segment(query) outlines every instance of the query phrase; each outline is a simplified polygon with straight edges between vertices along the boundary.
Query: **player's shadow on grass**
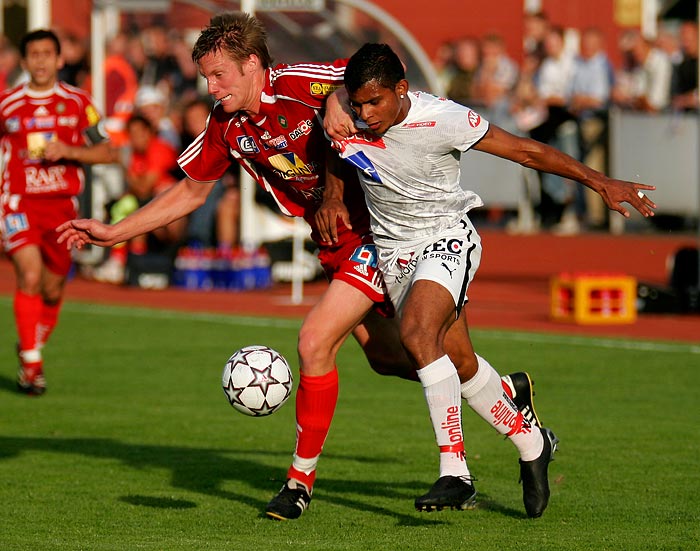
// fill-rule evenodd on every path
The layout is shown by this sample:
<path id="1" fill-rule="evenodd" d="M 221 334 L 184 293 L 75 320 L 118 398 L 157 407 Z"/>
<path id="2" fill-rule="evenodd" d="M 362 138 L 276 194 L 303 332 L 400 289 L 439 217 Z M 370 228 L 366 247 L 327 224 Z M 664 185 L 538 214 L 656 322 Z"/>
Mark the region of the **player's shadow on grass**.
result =
<path id="1" fill-rule="evenodd" d="M 8 377 L 4 375 L 0 375 L 0 391 L 3 391 L 13 393 L 17 393 L 17 389 L 16 380 L 12 378 Z"/>
<path id="2" fill-rule="evenodd" d="M 74 454 L 100 459 L 115 460 L 142 472 L 144 468 L 165 469 L 171 473 L 171 485 L 175 488 L 239 502 L 258 511 L 263 511 L 268 501 L 250 496 L 259 492 L 240 493 L 222 488 L 227 481 L 235 481 L 255 489 L 265 491 L 271 498 L 284 482 L 284 472 L 249 458 L 256 455 L 288 455 L 288 452 L 274 452 L 259 450 L 240 450 L 133 444 L 104 438 L 49 438 L 0 436 L 0 461 L 19 456 L 28 451 Z M 323 480 L 323 489 L 318 498 L 331 503 L 396 519 L 400 526 L 421 526 L 443 524 L 439 517 L 426 517 L 412 511 L 412 501 L 416 495 L 416 489 L 424 487 L 424 483 L 416 481 L 384 483 L 378 480 Z M 184 509 L 197 506 L 188 500 L 127 494 L 119 499 L 131 505 L 170 509 Z M 337 459 L 366 462 L 391 462 L 380 458 L 335 455 Z M 381 506 L 366 498 L 396 498 L 400 503 L 391 508 Z"/>

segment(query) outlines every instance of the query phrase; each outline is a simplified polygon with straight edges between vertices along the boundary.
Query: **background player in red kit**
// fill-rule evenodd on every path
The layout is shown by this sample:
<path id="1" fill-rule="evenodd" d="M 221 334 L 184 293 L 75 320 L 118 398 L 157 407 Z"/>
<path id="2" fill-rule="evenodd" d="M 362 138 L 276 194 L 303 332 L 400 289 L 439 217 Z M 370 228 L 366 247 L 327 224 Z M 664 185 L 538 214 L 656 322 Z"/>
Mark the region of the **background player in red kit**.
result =
<path id="1" fill-rule="evenodd" d="M 116 158 L 106 136 L 101 133 L 97 125 L 100 118 L 88 95 L 84 92 L 57 80 L 58 71 L 62 66 L 59 40 L 52 31 L 36 30 L 23 37 L 20 46 L 23 67 L 29 74 L 29 82 L 0 93 L 0 135 L 3 161 L 1 208 L 3 245 L 15 268 L 17 284 L 14 300 L 14 312 L 19 341 L 18 350 L 20 365 L 17 382 L 19 390 L 31 394 L 41 394 L 47 389 L 43 374 L 41 349 L 56 325 L 67 275 L 71 265 L 70 252 L 56 242 L 56 226 L 76 217 L 76 197 L 82 191 L 84 180 L 83 164 L 115 162 Z"/>
<path id="2" fill-rule="evenodd" d="M 88 243 L 107 247 L 166 224 L 198 208 L 234 159 L 265 189 L 272 194 L 284 214 L 303 217 L 313 227 L 311 236 L 320 248 L 319 257 L 331 284 L 303 322 L 299 337 L 300 379 L 296 394 L 297 442 L 293 462 L 287 473 L 288 481 L 266 508 L 267 516 L 279 519 L 298 518 L 308 506 L 316 474 L 316 466 L 333 417 L 338 394 L 338 377 L 335 361 L 337 350 L 351 333 L 358 340 L 375 372 L 411 377 L 414 372 L 400 344 L 395 323 L 373 311 L 374 306 L 384 304 L 383 283 L 376 269 L 376 256 L 369 229 L 369 217 L 360 185 L 346 186 L 343 201 L 349 210 L 352 229 L 340 225 L 335 243 L 322 241 L 314 217 L 324 196 L 327 157 L 335 158 L 324 135 L 321 111 L 330 92 L 342 86 L 346 61 L 271 66 L 264 28 L 256 19 L 241 13 L 215 16 L 194 45 L 193 58 L 208 83 L 208 91 L 216 101 L 205 130 L 183 153 L 178 161 L 187 177 L 113 227 L 94 220 L 79 220 L 61 225 L 59 241 L 80 247 Z"/>

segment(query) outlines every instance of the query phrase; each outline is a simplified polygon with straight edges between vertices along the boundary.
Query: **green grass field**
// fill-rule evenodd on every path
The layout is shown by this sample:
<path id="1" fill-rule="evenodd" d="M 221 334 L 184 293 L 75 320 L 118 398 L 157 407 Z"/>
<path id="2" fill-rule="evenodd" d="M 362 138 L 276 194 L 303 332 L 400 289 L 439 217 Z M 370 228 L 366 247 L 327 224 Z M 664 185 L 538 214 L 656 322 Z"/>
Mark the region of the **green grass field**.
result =
<path id="1" fill-rule="evenodd" d="M 474 331 L 475 346 L 501 373 L 527 369 L 536 381 L 538 413 L 561 439 L 560 450 L 550 470 L 552 498 L 542 519 L 526 519 L 522 508 L 516 450 L 467 409 L 463 420 L 471 470 L 478 479 L 479 500 L 475 511 L 417 513 L 412 500 L 427 489 L 437 477 L 437 453 L 420 385 L 372 374 L 354 341 L 345 345 L 340 356 L 341 388 L 337 412 L 324 452 L 311 508 L 296 522 L 274 522 L 261 515 L 267 502 L 281 486 L 293 451 L 295 426 L 293 399 L 273 416 L 255 420 L 230 408 L 219 385 L 224 361 L 235 349 L 248 344 L 266 344 L 287 355 L 297 375 L 295 345 L 299 322 L 191 314 L 68 303 L 45 357 L 49 393 L 38 399 L 15 394 L 14 329 L 9 298 L 1 297 L 0 313 L 0 550 L 354 550 L 700 550 L 700 409 L 698 405 L 700 346 L 592 339 L 525 333 Z"/>

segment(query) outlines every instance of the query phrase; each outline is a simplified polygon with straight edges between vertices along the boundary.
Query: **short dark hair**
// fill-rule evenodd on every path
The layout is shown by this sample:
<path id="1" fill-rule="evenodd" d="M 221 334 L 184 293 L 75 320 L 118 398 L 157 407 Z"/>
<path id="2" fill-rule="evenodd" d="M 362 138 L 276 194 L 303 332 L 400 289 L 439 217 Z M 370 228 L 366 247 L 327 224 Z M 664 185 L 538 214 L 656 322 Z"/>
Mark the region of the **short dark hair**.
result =
<path id="1" fill-rule="evenodd" d="M 371 43 L 366 43 L 350 58 L 345 71 L 344 80 L 346 87 L 351 94 L 369 82 L 375 81 L 383 87 L 393 89 L 399 81 L 405 79 L 404 67 L 396 53 L 387 44 Z"/>
<path id="2" fill-rule="evenodd" d="M 61 55 L 61 47 L 60 42 L 57 36 L 53 31 L 45 29 L 39 29 L 23 35 L 20 44 L 20 54 L 22 58 L 25 58 L 27 53 L 27 47 L 29 43 L 41 40 L 48 39 L 54 43 L 57 55 Z"/>
<path id="3" fill-rule="evenodd" d="M 156 130 L 151 122 L 146 117 L 139 113 L 133 113 L 127 121 L 126 128 L 128 129 L 135 125 L 141 124 L 150 132 L 154 134 L 156 133 Z"/>
<path id="4" fill-rule="evenodd" d="M 226 54 L 235 61 L 242 63 L 251 55 L 256 55 L 265 69 L 273 63 L 268 49 L 266 29 L 258 19 L 246 13 L 240 12 L 229 12 L 214 16 L 207 27 L 203 29 L 196 41 L 192 54 L 193 61 L 197 63 L 207 54 L 220 51 Z"/>

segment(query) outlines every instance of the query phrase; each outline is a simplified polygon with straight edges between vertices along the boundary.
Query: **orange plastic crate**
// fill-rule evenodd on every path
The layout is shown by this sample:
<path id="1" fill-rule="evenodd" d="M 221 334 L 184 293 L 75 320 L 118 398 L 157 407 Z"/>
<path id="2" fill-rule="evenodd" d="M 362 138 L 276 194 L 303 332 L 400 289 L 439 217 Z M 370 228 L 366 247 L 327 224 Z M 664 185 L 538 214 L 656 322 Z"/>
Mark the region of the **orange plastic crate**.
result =
<path id="1" fill-rule="evenodd" d="M 551 294 L 551 315 L 553 319 L 581 324 L 613 324 L 634 323 L 636 319 L 637 282 L 635 278 L 624 274 L 580 273 L 571 274 L 562 273 L 552 279 L 550 288 Z"/>

